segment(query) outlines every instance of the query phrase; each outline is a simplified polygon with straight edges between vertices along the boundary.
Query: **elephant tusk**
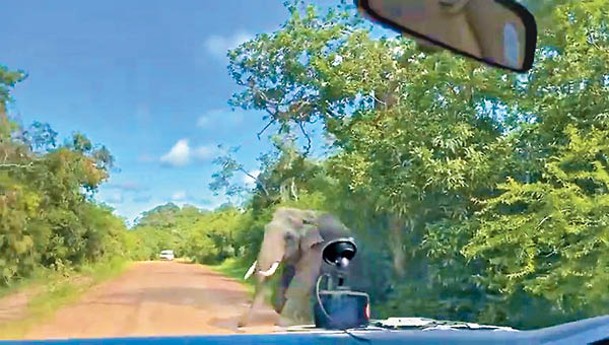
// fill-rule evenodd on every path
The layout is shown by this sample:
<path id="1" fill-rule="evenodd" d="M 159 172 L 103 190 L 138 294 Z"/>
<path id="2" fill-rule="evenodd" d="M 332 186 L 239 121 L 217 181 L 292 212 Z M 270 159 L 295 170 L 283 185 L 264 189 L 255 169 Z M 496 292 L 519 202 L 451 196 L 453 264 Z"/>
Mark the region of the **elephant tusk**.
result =
<path id="1" fill-rule="evenodd" d="M 253 273 L 255 269 L 257 264 L 257 260 L 255 260 L 246 273 L 244 277 L 244 280 L 247 280 Z"/>
<path id="2" fill-rule="evenodd" d="M 270 268 L 266 271 L 258 271 L 259 274 L 263 276 L 268 277 L 274 274 L 277 269 L 279 265 L 279 264 L 278 260 L 277 262 L 274 262 Z"/>

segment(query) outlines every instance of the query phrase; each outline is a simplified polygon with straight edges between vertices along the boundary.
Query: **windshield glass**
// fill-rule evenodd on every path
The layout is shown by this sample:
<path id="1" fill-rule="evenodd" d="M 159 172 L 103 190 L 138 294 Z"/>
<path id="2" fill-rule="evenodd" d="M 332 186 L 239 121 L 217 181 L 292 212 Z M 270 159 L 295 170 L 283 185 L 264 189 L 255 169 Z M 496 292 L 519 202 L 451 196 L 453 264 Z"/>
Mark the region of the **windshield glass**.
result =
<path id="1" fill-rule="evenodd" d="M 312 305 L 328 298 L 314 293 L 338 282 L 366 295 L 357 301 L 358 318 L 414 317 L 533 329 L 609 313 L 609 37 L 606 1 L 520 1 L 537 16 L 538 42 L 533 69 L 520 75 L 420 44 L 363 18 L 351 1 L 142 1 L 4 0 L 0 38 L 0 339 L 206 334 L 271 333 L 286 325 L 313 325 Z M 341 280 L 317 281 L 323 268 L 320 248 L 335 238 L 353 238 L 334 248 L 334 265 L 350 268 Z"/>

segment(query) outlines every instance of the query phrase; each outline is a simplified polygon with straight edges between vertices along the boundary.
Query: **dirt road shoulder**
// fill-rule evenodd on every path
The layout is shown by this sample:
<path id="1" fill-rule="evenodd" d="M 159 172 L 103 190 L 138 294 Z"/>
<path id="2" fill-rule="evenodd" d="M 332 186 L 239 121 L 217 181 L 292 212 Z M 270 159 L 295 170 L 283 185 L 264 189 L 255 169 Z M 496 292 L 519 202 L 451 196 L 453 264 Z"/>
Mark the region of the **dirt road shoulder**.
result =
<path id="1" fill-rule="evenodd" d="M 128 262 L 120 260 L 116 260 L 86 267 L 82 272 L 65 277 L 60 274 L 47 274 L 43 278 L 32 281 L 19 289 L 0 298 L 0 340 L 23 338 L 30 328 L 51 318 L 54 312 L 64 306 L 74 302 L 91 287 L 104 281 L 118 276 L 128 268 Z"/>
<path id="2" fill-rule="evenodd" d="M 256 322 L 247 329 L 237 329 L 238 318 L 249 305 L 250 293 L 242 283 L 219 273 L 206 266 L 173 262 L 139 262 L 133 264 L 120 276 L 91 287 L 75 301 L 58 309 L 51 317 L 33 325 L 21 336 L 13 336 L 8 339 L 34 339 L 142 336 L 251 333 L 263 333 L 275 331 L 274 325 L 277 315 L 269 308 L 259 312 Z"/>

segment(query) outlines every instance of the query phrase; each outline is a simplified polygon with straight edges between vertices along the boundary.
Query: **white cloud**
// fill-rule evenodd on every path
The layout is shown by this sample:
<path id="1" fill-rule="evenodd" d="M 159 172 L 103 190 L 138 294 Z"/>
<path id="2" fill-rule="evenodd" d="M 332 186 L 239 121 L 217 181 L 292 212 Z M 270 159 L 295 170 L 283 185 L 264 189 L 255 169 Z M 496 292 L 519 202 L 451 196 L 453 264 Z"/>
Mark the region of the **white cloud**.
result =
<path id="1" fill-rule="evenodd" d="M 244 175 L 243 181 L 249 188 L 253 188 L 256 184 L 256 180 L 250 176 L 246 175 Z M 249 171 L 249 175 L 251 175 L 254 177 L 258 177 L 260 173 L 260 170 L 251 170 L 253 171 Z"/>
<path id="2" fill-rule="evenodd" d="M 170 201 L 177 205 L 181 207 L 185 205 L 189 205 L 204 209 L 212 210 L 225 203 L 229 201 L 227 197 L 219 195 L 217 196 L 213 195 L 197 196 L 184 190 L 178 190 L 173 193 L 170 197 Z"/>
<path id="3" fill-rule="evenodd" d="M 235 112 L 229 109 L 214 109 L 216 110 L 211 110 L 206 113 L 198 118 L 197 122 L 197 126 L 202 128 L 217 127 L 220 125 L 236 125 L 242 122 L 245 116 L 240 112 Z"/>
<path id="4" fill-rule="evenodd" d="M 187 195 L 185 191 L 176 191 L 176 192 L 172 194 L 171 199 L 174 201 L 183 201 L 187 199 Z"/>
<path id="5" fill-rule="evenodd" d="M 125 181 L 123 182 L 111 182 L 106 185 L 107 188 L 112 189 L 125 191 L 130 192 L 136 192 L 145 190 L 148 189 L 137 182 L 133 181 Z"/>
<path id="6" fill-rule="evenodd" d="M 176 167 L 181 167 L 190 163 L 193 159 L 203 161 L 209 160 L 215 157 L 221 151 L 214 145 L 204 145 L 193 148 L 190 145 L 188 139 L 179 139 L 169 151 L 159 159 L 163 164 Z"/>
<path id="7" fill-rule="evenodd" d="M 201 160 L 208 160 L 214 158 L 219 152 L 218 148 L 215 146 L 211 145 L 207 145 L 205 146 L 200 146 L 196 148 L 193 152 L 193 156 L 198 159 Z"/>
<path id="8" fill-rule="evenodd" d="M 163 155 L 160 159 L 162 163 L 173 166 L 182 166 L 187 165 L 190 161 L 190 156 L 191 150 L 187 139 L 179 139 L 176 143 L 170 150 L 167 154 Z"/>
<path id="9" fill-rule="evenodd" d="M 211 195 L 201 199 L 201 208 L 208 210 L 213 210 L 222 205 L 230 201 L 226 196 L 218 195 L 219 196 Z"/>
<path id="10" fill-rule="evenodd" d="M 202 115 L 204 116 L 200 116 L 197 121 L 197 126 L 200 127 L 206 127 L 212 123 L 212 122 L 209 116 L 207 115 Z"/>
<path id="11" fill-rule="evenodd" d="M 104 201 L 110 204 L 119 204 L 123 203 L 124 199 L 123 193 L 119 191 L 117 191 L 113 193 L 104 198 Z"/>
<path id="12" fill-rule="evenodd" d="M 144 195 L 137 195 L 133 197 L 132 201 L 136 203 L 147 203 L 152 200 L 152 196 L 147 194 L 142 194 Z"/>
<path id="13" fill-rule="evenodd" d="M 237 32 L 232 35 L 228 36 L 224 36 L 214 35 L 208 37 L 205 42 L 205 47 L 208 52 L 213 55 L 217 57 L 225 57 L 228 51 L 235 48 L 241 44 L 253 38 L 253 35 L 245 32 Z"/>

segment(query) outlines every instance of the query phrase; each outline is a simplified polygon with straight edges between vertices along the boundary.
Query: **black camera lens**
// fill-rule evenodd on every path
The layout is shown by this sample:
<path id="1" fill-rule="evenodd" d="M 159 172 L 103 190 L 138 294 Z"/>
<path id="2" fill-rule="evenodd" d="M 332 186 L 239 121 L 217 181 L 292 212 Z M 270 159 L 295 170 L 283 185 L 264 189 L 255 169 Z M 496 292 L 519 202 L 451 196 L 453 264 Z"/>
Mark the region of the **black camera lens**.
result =
<path id="1" fill-rule="evenodd" d="M 331 242 L 327 244 L 323 251 L 323 259 L 329 264 L 334 266 L 343 267 L 347 266 L 349 262 L 353 259 L 357 251 L 356 245 L 352 240 L 348 239 L 340 239 Z"/>

